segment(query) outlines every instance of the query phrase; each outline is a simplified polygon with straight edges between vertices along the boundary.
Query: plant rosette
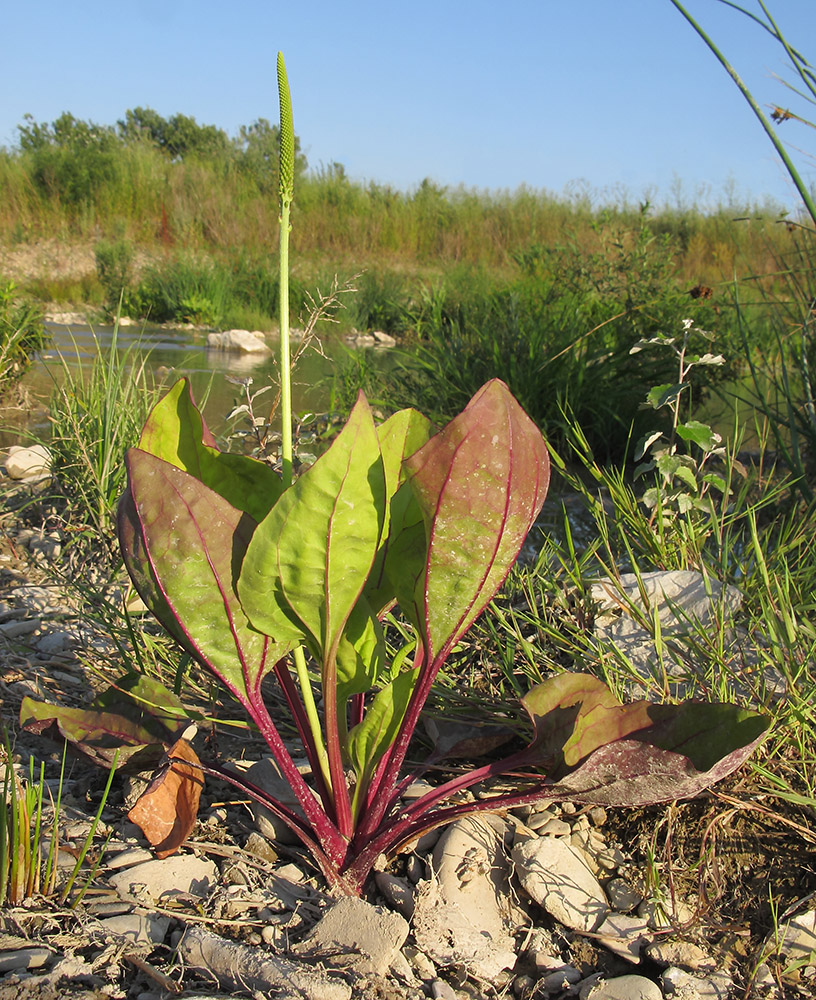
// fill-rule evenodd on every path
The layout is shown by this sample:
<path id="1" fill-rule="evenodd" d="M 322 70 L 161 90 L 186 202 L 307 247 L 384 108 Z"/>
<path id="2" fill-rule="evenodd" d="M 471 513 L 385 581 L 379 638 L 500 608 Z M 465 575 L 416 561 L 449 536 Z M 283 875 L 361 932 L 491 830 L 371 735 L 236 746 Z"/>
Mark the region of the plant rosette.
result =
<path id="1" fill-rule="evenodd" d="M 287 488 L 273 468 L 252 458 L 219 451 L 182 378 L 152 410 L 138 445 L 127 454 L 128 487 L 118 509 L 119 538 L 125 562 L 142 600 L 186 652 L 214 674 L 246 710 L 294 793 L 298 807 L 278 801 L 219 760 L 199 760 L 165 738 L 165 760 L 150 788 L 152 816 L 161 805 L 169 814 L 159 826 L 163 853 L 181 846 L 195 821 L 195 806 L 175 815 L 184 781 L 200 781 L 200 772 L 224 778 L 285 822 L 306 846 L 333 888 L 353 895 L 361 891 L 378 856 L 468 812 L 500 809 L 547 799 L 634 806 L 693 795 L 741 765 L 760 740 L 769 722 L 755 712 L 723 704 L 620 704 L 604 683 L 586 674 L 560 674 L 535 687 L 521 700 L 533 730 L 526 748 L 455 777 L 406 804 L 401 794 L 424 768 L 406 766 L 409 746 L 435 678 L 450 654 L 499 589 L 540 512 L 549 482 L 549 461 L 542 435 L 500 380 L 488 382 L 457 417 L 434 435 L 428 419 L 409 408 L 377 427 L 362 393 L 343 430 L 316 463 Z M 260 686 L 271 673 L 294 721 L 314 777 L 307 785 L 272 719 Z M 414 634 L 389 660 L 381 620 L 396 605 Z M 455 793 L 501 777 L 501 791 L 466 803 Z M 312 675 L 298 667 L 296 651 L 305 649 L 313 661 Z M 164 781 L 174 782 L 167 796 L 158 794 Z"/>

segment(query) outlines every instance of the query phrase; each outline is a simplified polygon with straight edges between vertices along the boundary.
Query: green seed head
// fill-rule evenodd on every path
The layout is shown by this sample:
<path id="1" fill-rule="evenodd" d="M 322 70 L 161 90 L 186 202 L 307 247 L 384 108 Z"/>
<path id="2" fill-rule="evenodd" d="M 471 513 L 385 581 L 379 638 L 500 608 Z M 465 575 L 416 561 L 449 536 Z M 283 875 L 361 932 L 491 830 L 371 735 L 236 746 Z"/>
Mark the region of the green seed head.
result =
<path id="1" fill-rule="evenodd" d="M 280 104 L 280 196 L 282 205 L 286 205 L 292 202 L 294 194 L 294 164 L 295 158 L 294 137 L 291 100 L 283 54 L 279 52 L 277 58 L 277 74 Z"/>

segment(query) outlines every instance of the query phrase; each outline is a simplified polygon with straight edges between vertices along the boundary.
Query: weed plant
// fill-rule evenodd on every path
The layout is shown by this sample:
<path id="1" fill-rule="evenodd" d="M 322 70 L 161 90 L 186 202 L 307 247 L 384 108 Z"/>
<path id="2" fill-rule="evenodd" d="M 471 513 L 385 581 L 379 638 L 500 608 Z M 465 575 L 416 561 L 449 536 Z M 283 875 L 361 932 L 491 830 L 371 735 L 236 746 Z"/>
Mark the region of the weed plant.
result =
<path id="1" fill-rule="evenodd" d="M 19 298 L 14 283 L 10 282 L 0 288 L 0 397 L 4 396 L 20 380 L 31 363 L 36 352 L 46 344 L 47 337 L 39 308 L 32 303 Z"/>
<path id="2" fill-rule="evenodd" d="M 122 450 L 133 445 L 138 439 L 142 424 L 156 397 L 156 388 L 148 366 L 147 355 L 136 340 L 125 350 L 118 349 L 118 323 L 114 328 L 111 346 L 104 352 L 99 346 L 89 367 L 81 361 L 75 366 L 62 356 L 50 369 L 54 382 L 50 406 L 51 434 L 47 443 L 52 455 L 52 468 L 56 484 L 68 503 L 67 519 L 77 537 L 85 537 L 94 547 L 112 542 L 112 519 L 115 505 L 124 487 L 124 473 L 121 462 Z"/>

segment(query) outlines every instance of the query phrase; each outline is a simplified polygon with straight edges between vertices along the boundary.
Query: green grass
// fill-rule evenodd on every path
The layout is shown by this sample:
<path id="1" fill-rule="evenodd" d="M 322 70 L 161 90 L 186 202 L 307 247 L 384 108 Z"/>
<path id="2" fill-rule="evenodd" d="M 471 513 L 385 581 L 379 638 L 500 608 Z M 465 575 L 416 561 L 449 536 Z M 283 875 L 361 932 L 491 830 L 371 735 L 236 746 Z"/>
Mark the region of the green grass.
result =
<path id="1" fill-rule="evenodd" d="M 100 349 L 90 365 L 71 366 L 64 357 L 50 366 L 54 384 L 50 405 L 51 436 L 43 442 L 51 450 L 54 480 L 67 504 L 66 516 L 76 541 L 84 537 L 90 545 L 103 549 L 113 546 L 115 505 L 125 486 L 124 456 L 128 448 L 137 444 L 141 430 L 156 395 L 156 387 L 147 364 L 147 356 L 136 341 L 124 351 L 117 349 L 117 330 L 115 326 L 111 347 L 105 353 Z"/>

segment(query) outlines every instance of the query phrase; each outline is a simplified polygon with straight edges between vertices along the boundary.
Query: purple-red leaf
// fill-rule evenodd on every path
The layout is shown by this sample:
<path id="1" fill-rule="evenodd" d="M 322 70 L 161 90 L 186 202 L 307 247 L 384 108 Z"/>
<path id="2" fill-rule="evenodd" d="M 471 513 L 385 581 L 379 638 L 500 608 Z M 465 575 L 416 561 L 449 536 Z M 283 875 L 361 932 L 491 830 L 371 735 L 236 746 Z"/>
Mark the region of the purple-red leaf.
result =
<path id="1" fill-rule="evenodd" d="M 398 593 L 401 605 L 414 603 L 424 609 L 420 624 L 432 661 L 460 637 L 492 598 L 511 567 L 543 503 L 549 481 L 549 457 L 540 432 L 501 381 L 494 379 L 482 388 L 463 411 L 405 463 L 410 485 L 423 512 L 428 542 L 425 574 L 417 581 L 413 594 Z"/>
<path id="2" fill-rule="evenodd" d="M 738 768 L 760 741 L 770 722 L 757 713 L 730 705 L 688 702 L 680 705 L 658 705 L 642 701 L 622 706 L 598 679 L 582 674 L 564 674 L 538 685 L 522 700 L 534 723 L 535 735 L 524 757 L 542 768 L 555 783 L 546 786 L 546 796 L 610 805 L 641 805 L 692 796 Z"/>
<path id="3" fill-rule="evenodd" d="M 70 708 L 38 702 L 26 697 L 21 704 L 20 725 L 25 731 L 46 737 L 59 744 L 67 742 L 75 752 L 97 766 L 110 769 L 118 749 L 118 769 L 128 771 L 152 770 L 164 754 L 165 744 L 151 729 L 117 714 L 90 709 Z"/>
<path id="4" fill-rule="evenodd" d="M 131 449 L 127 456 L 131 500 L 125 502 L 122 531 L 123 547 L 133 545 L 126 559 L 129 571 L 134 569 L 133 551 L 141 558 L 133 579 L 143 599 L 165 625 L 170 624 L 172 634 L 181 636 L 184 646 L 223 680 L 245 704 L 255 701 L 262 676 L 289 650 L 287 645 L 279 645 L 250 627 L 236 594 L 236 580 L 256 522 L 201 482 L 172 465 L 138 449 Z M 150 568 L 146 585 L 144 567 Z"/>

